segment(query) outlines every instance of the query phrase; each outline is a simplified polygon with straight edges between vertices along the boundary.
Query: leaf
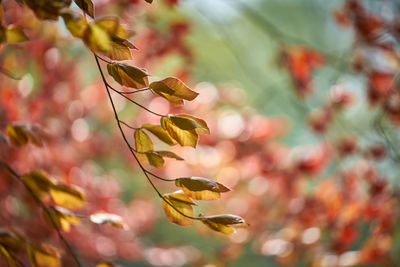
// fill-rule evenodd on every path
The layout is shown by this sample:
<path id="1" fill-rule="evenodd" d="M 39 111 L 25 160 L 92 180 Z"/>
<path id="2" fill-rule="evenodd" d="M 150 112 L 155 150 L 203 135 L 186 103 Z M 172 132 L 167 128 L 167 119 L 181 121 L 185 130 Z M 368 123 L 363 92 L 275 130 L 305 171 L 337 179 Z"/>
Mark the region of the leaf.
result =
<path id="1" fill-rule="evenodd" d="M 173 139 L 171 137 L 166 130 L 165 130 L 160 126 L 159 125 L 143 124 L 141 128 L 145 129 L 152 133 L 154 135 L 159 139 L 165 143 L 171 145 L 175 145 L 177 142 Z"/>
<path id="2" fill-rule="evenodd" d="M 53 180 L 42 170 L 36 170 L 24 175 L 22 178 L 24 185 L 29 188 L 32 192 L 33 193 L 40 198 L 46 197 L 50 190 L 50 188 L 55 185 L 54 184 Z"/>
<path id="3" fill-rule="evenodd" d="M 7 230 L 0 228 L 0 245 L 2 245 L 7 248 L 16 252 L 17 252 L 23 249 L 25 245 L 25 240 L 20 236 L 11 230 Z"/>
<path id="4" fill-rule="evenodd" d="M 138 152 L 146 152 L 151 151 L 154 149 L 152 141 L 148 135 L 142 130 L 138 129 L 139 130 L 135 130 L 134 135 L 136 150 Z"/>
<path id="5" fill-rule="evenodd" d="M 119 265 L 116 265 L 112 263 L 108 262 L 103 262 L 105 263 L 100 263 L 95 266 L 98 267 L 119 267 Z"/>
<path id="6" fill-rule="evenodd" d="M 35 14 L 39 19 L 43 19 L 58 20 L 59 15 L 61 10 L 70 6 L 71 2 L 71 0 L 24 0 L 25 3 L 33 10 Z"/>
<path id="7" fill-rule="evenodd" d="M 96 224 L 108 224 L 110 225 L 118 228 L 127 229 L 128 227 L 123 221 L 122 217 L 118 215 L 109 213 L 107 213 L 100 212 L 90 215 L 90 221 Z"/>
<path id="8" fill-rule="evenodd" d="M 56 229 L 57 230 L 62 230 L 68 232 L 70 229 L 70 225 L 73 224 L 79 224 L 79 219 L 69 211 L 61 207 L 53 206 L 55 207 L 50 207 L 45 210 L 43 210 L 43 215 L 46 222 L 49 226 Z"/>
<path id="9" fill-rule="evenodd" d="M 196 204 L 180 190 L 173 193 L 163 195 L 164 199 L 162 204 L 165 214 L 168 220 L 173 223 L 183 226 L 192 225 L 194 220 L 188 217 L 193 217 L 193 210 L 192 205 Z M 181 214 L 187 215 L 187 217 Z M 176 208 L 171 207 L 171 205 Z"/>
<path id="10" fill-rule="evenodd" d="M 106 31 L 110 36 L 119 38 L 124 39 L 128 38 L 132 35 L 130 31 L 124 26 L 121 24 L 118 17 L 114 17 L 108 16 L 109 17 L 104 17 L 96 20 L 94 23 Z"/>
<path id="11" fill-rule="evenodd" d="M 246 226 L 248 225 L 243 218 L 240 217 L 235 215 L 227 214 L 223 214 L 225 215 L 205 216 L 200 215 L 201 221 L 206 225 L 213 230 L 226 234 L 231 234 L 235 232 L 235 229 L 230 226 Z"/>
<path id="12" fill-rule="evenodd" d="M 153 1 L 154 0 L 145 0 L 146 2 L 151 4 Z"/>
<path id="13" fill-rule="evenodd" d="M 161 157 L 165 157 L 172 158 L 178 160 L 183 160 L 183 158 L 173 152 L 169 151 L 153 151 L 153 153 L 155 153 L 161 156 Z"/>
<path id="14" fill-rule="evenodd" d="M 49 245 L 45 244 L 31 244 L 28 248 L 27 250 L 31 265 L 34 267 L 61 267 L 60 256 L 59 252 L 53 247 Z"/>
<path id="15" fill-rule="evenodd" d="M 124 86 L 131 87 L 137 89 L 143 88 L 148 86 L 148 78 L 146 78 L 150 75 L 143 70 L 136 67 L 127 65 L 122 63 L 112 63 L 107 65 L 107 69 L 109 74 L 113 77 L 115 81 Z"/>
<path id="16" fill-rule="evenodd" d="M 120 61 L 121 60 L 128 60 L 132 59 L 130 49 L 137 49 L 131 42 L 125 39 L 122 39 L 112 35 L 110 43 L 111 47 L 108 51 L 102 53 L 111 59 Z"/>
<path id="17" fill-rule="evenodd" d="M 83 37 L 88 26 L 88 24 L 84 16 L 81 15 L 69 9 L 64 9 L 61 14 L 65 23 L 66 27 L 69 31 L 74 37 L 83 38 Z"/>
<path id="18" fill-rule="evenodd" d="M 26 41 L 28 40 L 28 38 L 21 28 L 11 27 L 6 29 L 5 30 L 5 38 L 6 42 L 10 44 L 14 44 Z"/>
<path id="19" fill-rule="evenodd" d="M 112 48 L 111 43 L 111 39 L 108 33 L 103 29 L 99 26 L 95 24 L 90 24 L 86 29 L 83 36 L 83 40 L 88 47 L 94 52 L 108 52 Z"/>
<path id="20" fill-rule="evenodd" d="M 14 145 L 19 146 L 23 146 L 27 144 L 29 140 L 29 136 L 27 132 L 23 126 L 17 125 L 8 125 L 6 129 L 6 133 L 9 139 Z"/>
<path id="21" fill-rule="evenodd" d="M 183 192 L 190 197 L 199 200 L 215 200 L 220 198 L 220 193 L 227 192 L 231 190 L 223 185 L 219 183 L 212 180 L 200 177 L 185 177 L 183 178 L 177 178 L 175 181 L 175 185 L 182 188 Z"/>
<path id="22" fill-rule="evenodd" d="M 83 192 L 75 187 L 66 185 L 64 184 L 54 184 L 50 189 L 50 193 L 55 203 L 65 208 L 72 209 L 82 207 L 86 198 L 86 197 Z"/>
<path id="23" fill-rule="evenodd" d="M 4 246 L 0 244 L 0 255 L 3 255 L 4 258 L 7 263 L 8 266 L 18 266 L 16 260 L 15 261 L 16 255 L 15 257 L 14 253 Z"/>
<path id="24" fill-rule="evenodd" d="M 208 127 L 206 122 L 203 120 L 194 116 L 185 114 L 178 114 L 177 117 L 181 117 L 186 118 L 192 120 L 193 120 L 201 127 L 198 127 L 195 129 L 197 133 L 211 134 L 210 133 L 210 131 Z"/>
<path id="25" fill-rule="evenodd" d="M 162 117 L 160 121 L 162 126 L 174 140 L 175 140 L 182 146 L 190 146 L 195 148 L 197 144 L 198 136 L 196 132 L 195 128 L 194 128 L 190 130 L 181 129 L 182 125 L 177 125 L 171 121 L 170 117 Z M 186 127 L 186 125 L 183 126 Z"/>
<path id="26" fill-rule="evenodd" d="M 197 97 L 199 94 L 193 91 L 180 80 L 176 78 L 170 77 L 160 81 L 152 82 L 149 87 L 156 93 L 176 105 L 184 105 L 183 99 L 191 101 Z"/>
<path id="27" fill-rule="evenodd" d="M 74 0 L 74 1 L 78 6 L 79 7 L 87 14 L 92 18 L 94 18 L 94 6 L 91 0 Z"/>
<path id="28" fill-rule="evenodd" d="M 163 166 L 164 165 L 164 161 L 163 157 L 152 151 L 148 151 L 150 152 L 139 153 L 137 154 L 140 158 L 142 162 L 147 162 L 153 166 L 157 168 L 159 168 Z"/>

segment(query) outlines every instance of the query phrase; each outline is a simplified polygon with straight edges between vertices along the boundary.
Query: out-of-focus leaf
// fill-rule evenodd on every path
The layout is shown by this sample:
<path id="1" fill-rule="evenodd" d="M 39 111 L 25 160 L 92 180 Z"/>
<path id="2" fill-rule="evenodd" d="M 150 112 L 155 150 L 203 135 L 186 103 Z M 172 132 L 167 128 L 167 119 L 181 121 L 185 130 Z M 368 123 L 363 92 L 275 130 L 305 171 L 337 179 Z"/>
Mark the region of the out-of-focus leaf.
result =
<path id="1" fill-rule="evenodd" d="M 25 241 L 23 237 L 20 236 L 11 230 L 7 230 L 0 228 L 0 245 L 2 245 L 7 248 L 16 252 L 17 252 L 23 249 L 25 245 Z"/>
<path id="2" fill-rule="evenodd" d="M 98 267 L 119 267 L 119 265 L 116 265 L 112 263 L 108 262 L 103 262 L 105 263 L 100 263 L 95 266 Z"/>
<path id="3" fill-rule="evenodd" d="M 86 198 L 86 197 L 83 192 L 75 187 L 66 185 L 64 184 L 54 184 L 50 189 L 50 193 L 55 203 L 65 208 L 72 209 L 82 207 Z"/>
<path id="4" fill-rule="evenodd" d="M 6 132 L 9 139 L 14 145 L 19 146 L 23 146 L 27 144 L 29 140 L 29 137 L 27 132 L 24 127 L 23 127 L 19 125 L 8 125 L 6 129 Z"/>
<path id="5" fill-rule="evenodd" d="M 152 151 L 155 153 L 163 157 L 173 158 L 174 159 L 179 160 L 183 160 L 183 158 L 173 152 L 169 151 Z"/>
<path id="6" fill-rule="evenodd" d="M 202 222 L 210 228 L 216 231 L 226 234 L 231 234 L 235 232 L 235 229 L 231 227 L 234 226 L 247 226 L 247 224 L 244 219 L 238 216 L 229 214 L 225 214 L 221 215 L 209 216 L 204 216 L 200 215 L 201 219 Z"/>
<path id="7" fill-rule="evenodd" d="M 153 1 L 154 0 L 145 0 L 146 2 L 151 4 Z"/>
<path id="8" fill-rule="evenodd" d="M 179 126 L 172 122 L 172 121 L 169 115 L 168 117 L 162 117 L 160 121 L 161 125 L 168 133 L 168 134 L 182 146 L 187 146 L 196 147 L 198 138 L 198 135 L 195 129 L 196 129 L 193 125 L 197 125 L 196 121 L 191 121 L 193 124 L 188 123 L 193 126 L 189 130 L 186 124 L 182 125 L 180 124 Z"/>
<path id="9" fill-rule="evenodd" d="M 94 6 L 91 0 L 74 0 L 75 3 L 87 14 L 91 17 L 94 18 Z"/>
<path id="10" fill-rule="evenodd" d="M 28 38 L 21 28 L 11 27 L 6 29 L 5 30 L 5 39 L 7 43 L 12 44 L 23 42 L 28 40 Z"/>
<path id="11" fill-rule="evenodd" d="M 100 212 L 90 215 L 90 221 L 96 224 L 108 224 L 110 225 L 118 228 L 127 229 L 128 227 L 123 221 L 122 217 L 118 215 L 109 213 L 107 213 Z"/>
<path id="12" fill-rule="evenodd" d="M 183 99 L 191 101 L 195 99 L 199 94 L 193 91 L 181 81 L 176 78 L 170 77 L 160 81 L 152 82 L 149 87 L 156 93 L 176 105 L 184 105 Z"/>
<path id="13" fill-rule="evenodd" d="M 36 170 L 26 174 L 22 177 L 24 185 L 28 187 L 35 195 L 41 198 L 46 197 L 47 197 L 50 190 L 54 185 L 54 183 L 52 179 L 42 170 Z"/>
<path id="14" fill-rule="evenodd" d="M 16 260 L 15 261 L 15 256 L 13 252 L 8 249 L 4 246 L 0 244 L 0 255 L 4 255 L 3 256 L 8 265 L 14 267 L 14 266 L 18 266 Z"/>
<path id="15" fill-rule="evenodd" d="M 108 16 L 110 17 L 104 17 L 96 20 L 94 23 L 99 26 L 107 32 L 111 36 L 123 39 L 129 38 L 132 35 L 128 29 L 120 23 L 120 21 L 118 17 L 114 17 Z"/>
<path id="16" fill-rule="evenodd" d="M 47 244 L 31 244 L 28 248 L 27 250 L 31 265 L 34 267 L 61 267 L 60 256 L 59 252 L 53 247 Z"/>
<path id="17" fill-rule="evenodd" d="M 215 200 L 220 198 L 220 192 L 227 192 L 231 190 L 223 185 L 219 183 L 212 180 L 200 177 L 185 177 L 183 178 L 177 178 L 175 181 L 176 186 L 181 187 L 184 193 L 190 197 L 199 200 Z"/>
<path id="18" fill-rule="evenodd" d="M 46 222 L 49 226 L 58 230 L 62 230 L 68 232 L 70 229 L 70 225 L 73 224 L 79 224 L 79 219 L 69 211 L 61 207 L 53 206 L 55 207 L 50 207 L 45 210 L 43 210 L 43 215 Z"/>
<path id="19" fill-rule="evenodd" d="M 180 190 L 173 193 L 165 194 L 164 199 L 162 206 L 166 215 L 167 219 L 171 222 L 182 226 L 193 225 L 193 219 L 189 217 L 193 217 L 193 210 L 192 205 L 197 205 Z M 174 209 L 171 205 L 175 207 Z M 185 216 L 181 214 L 187 215 Z"/>
<path id="20" fill-rule="evenodd" d="M 115 81 L 124 86 L 131 87 L 136 89 L 143 88 L 148 86 L 148 78 L 146 78 L 150 75 L 143 70 L 139 68 L 121 63 L 112 63 L 107 65 L 107 69 L 109 74 L 113 77 Z"/>
<path id="21" fill-rule="evenodd" d="M 137 130 L 135 130 L 134 135 L 136 150 L 138 152 L 146 152 L 151 151 L 154 149 L 152 141 L 150 138 L 143 130 L 139 129 Z"/>
<path id="22" fill-rule="evenodd" d="M 69 9 L 64 9 L 61 14 L 65 23 L 66 27 L 74 37 L 82 38 L 88 26 L 88 24 L 85 18 L 85 17 L 74 11 Z"/>
<path id="23" fill-rule="evenodd" d="M 145 129 L 152 133 L 154 135 L 159 139 L 165 143 L 171 145 L 175 145 L 177 142 L 173 139 L 171 137 L 166 130 L 164 130 L 161 126 L 157 125 L 148 124 L 144 124 L 141 128 Z"/>
<path id="24" fill-rule="evenodd" d="M 61 10 L 70 6 L 71 2 L 71 0 L 24 0 L 25 3 L 33 10 L 35 14 L 38 18 L 43 19 L 58 20 L 59 15 Z"/>
<path id="25" fill-rule="evenodd" d="M 83 36 L 83 39 L 86 45 L 94 52 L 106 52 L 110 51 L 112 47 L 111 44 L 111 39 L 108 33 L 98 25 L 91 23 L 86 29 Z"/>

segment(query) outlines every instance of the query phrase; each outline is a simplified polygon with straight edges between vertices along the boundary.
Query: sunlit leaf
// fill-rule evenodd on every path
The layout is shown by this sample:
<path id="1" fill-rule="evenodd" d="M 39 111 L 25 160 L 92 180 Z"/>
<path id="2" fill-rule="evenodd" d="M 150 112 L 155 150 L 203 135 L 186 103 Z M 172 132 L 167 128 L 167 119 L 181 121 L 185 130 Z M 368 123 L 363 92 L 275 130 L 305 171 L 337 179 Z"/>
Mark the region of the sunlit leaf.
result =
<path id="1" fill-rule="evenodd" d="M 165 98 L 172 103 L 178 105 L 184 105 L 183 99 L 191 101 L 191 100 L 195 99 L 199 94 L 193 91 L 181 81 L 176 78 L 170 77 L 160 81 L 152 82 L 149 87 L 156 93 Z"/>
<path id="2" fill-rule="evenodd" d="M 206 122 L 203 120 L 194 116 L 185 114 L 179 114 L 175 116 L 177 117 L 186 118 L 192 120 L 196 122 L 200 127 L 196 127 L 196 132 L 199 133 L 210 134 L 210 131 L 208 127 Z"/>
<path id="3" fill-rule="evenodd" d="M 131 42 L 125 39 L 122 39 L 115 36 L 111 36 L 110 46 L 111 46 L 109 50 L 105 52 L 101 52 L 105 55 L 111 59 L 120 61 L 123 60 L 128 60 L 132 59 L 130 49 L 137 49 Z"/>
<path id="4" fill-rule="evenodd" d="M 135 130 L 134 135 L 136 150 L 138 152 L 146 152 L 151 151 L 154 149 L 152 141 L 148 135 L 142 130 L 138 129 L 139 130 Z"/>
<path id="5" fill-rule="evenodd" d="M 107 213 L 100 212 L 90 215 L 90 221 L 96 224 L 108 224 L 110 225 L 118 228 L 127 229 L 128 227 L 123 221 L 122 217 L 118 215 L 109 213 Z"/>
<path id="6" fill-rule="evenodd" d="M 161 203 L 165 213 L 168 220 L 173 223 L 183 226 L 192 225 L 193 223 L 193 219 L 189 217 L 193 217 L 193 210 L 192 205 L 195 205 L 195 203 L 181 191 L 179 191 L 172 193 L 163 195 L 165 200 Z"/>
<path id="7" fill-rule="evenodd" d="M 86 29 L 83 36 L 83 39 L 86 45 L 94 52 L 106 52 L 110 51 L 111 47 L 111 39 L 108 33 L 103 29 L 99 26 L 95 24 L 90 24 Z"/>
<path id="8" fill-rule="evenodd" d="M 76 12 L 69 9 L 64 9 L 66 10 L 63 10 L 61 15 L 62 15 L 64 21 L 67 29 L 69 30 L 72 35 L 76 37 L 81 38 L 83 37 L 88 26 L 88 24 L 84 16 L 81 15 Z"/>
<path id="9" fill-rule="evenodd" d="M 86 199 L 86 197 L 83 192 L 75 187 L 66 185 L 64 184 L 54 184 L 50 189 L 50 193 L 55 203 L 65 208 L 72 209 L 78 208 L 82 206 L 83 206 L 84 202 Z"/>
<path id="10" fill-rule="evenodd" d="M 216 231 L 226 234 L 231 234 L 235 232 L 235 229 L 231 227 L 234 226 L 247 226 L 247 224 L 244 219 L 238 216 L 229 214 L 225 214 L 221 215 L 209 216 L 204 216 L 200 215 L 201 219 L 202 222 L 210 228 Z"/>
<path id="11" fill-rule="evenodd" d="M 165 143 L 171 145 L 175 145 L 177 142 L 173 139 L 171 137 L 168 132 L 158 125 L 147 124 L 143 124 L 141 128 L 145 129 L 152 133 L 154 135 L 159 139 Z"/>
<path id="12" fill-rule="evenodd" d="M 112 63 L 107 65 L 107 69 L 109 74 L 113 77 L 115 81 L 124 86 L 131 87 L 136 89 L 143 88 L 148 86 L 148 78 L 146 78 L 150 75 L 143 70 L 139 68 L 121 63 Z"/>
<path id="13" fill-rule="evenodd" d="M 28 38 L 21 28 L 12 27 L 10 28 L 5 29 L 5 39 L 7 43 L 12 44 L 23 42 L 28 40 Z"/>
<path id="14" fill-rule="evenodd" d="M 58 230 L 69 231 L 70 229 L 70 225 L 73 224 L 79 224 L 79 219 L 69 211 L 61 207 L 53 206 L 55 207 L 50 207 L 45 210 L 43 210 L 43 215 L 46 222 L 49 226 Z"/>
<path id="15" fill-rule="evenodd" d="M 147 159 L 148 162 L 153 166 L 159 168 L 163 166 L 164 164 L 164 160 L 162 156 L 152 151 L 150 152 L 146 152 L 145 155 Z"/>
<path id="16" fill-rule="evenodd" d="M 94 18 L 94 6 L 91 0 L 74 0 L 75 3 L 87 14 L 91 17 Z"/>
<path id="17" fill-rule="evenodd" d="M 108 262 L 104 262 L 106 263 L 100 263 L 95 266 L 98 267 L 119 267 L 119 265 L 115 265 L 115 264 Z"/>
<path id="18" fill-rule="evenodd" d="M 129 38 L 132 35 L 128 29 L 120 23 L 120 21 L 118 17 L 113 17 L 109 16 L 111 17 L 104 17 L 96 20 L 94 23 L 99 26 L 103 29 L 111 36 L 123 39 Z"/>
<path id="19" fill-rule="evenodd" d="M 175 181 L 176 186 L 181 187 L 184 193 L 190 197 L 199 200 L 215 200 L 220 198 L 220 193 L 227 192 L 231 190 L 223 185 L 219 183 L 212 180 L 200 177 L 185 177 L 183 178 L 177 178 Z"/>
<path id="20" fill-rule="evenodd" d="M 34 267 L 60 267 L 61 265 L 59 252 L 53 247 L 49 245 L 45 244 L 31 244 L 28 248 L 27 250 L 31 265 Z"/>
<path id="21" fill-rule="evenodd" d="M 41 198 L 46 197 L 50 190 L 50 188 L 54 186 L 54 182 L 53 181 L 44 171 L 40 170 L 36 170 L 26 174 L 22 177 L 24 185 L 28 187 L 35 195 Z"/>
<path id="22" fill-rule="evenodd" d="M 195 129 L 197 128 L 193 127 L 191 128 L 193 129 L 187 130 L 182 128 L 181 129 L 182 125 L 179 125 L 179 126 L 172 122 L 171 118 L 169 116 L 167 117 L 162 117 L 160 122 L 162 127 L 168 132 L 168 134 L 182 146 L 187 146 L 196 147 L 198 138 L 198 135 Z M 183 127 L 187 128 L 187 125 L 183 125 Z M 198 124 L 194 121 L 190 121 L 196 124 Z"/>
<path id="23" fill-rule="evenodd" d="M 173 152 L 169 151 L 152 151 L 155 153 L 161 156 L 161 157 L 165 157 L 172 158 L 178 160 L 183 160 L 183 158 Z"/>
<path id="24" fill-rule="evenodd" d="M 18 266 L 16 261 L 15 258 L 16 257 L 12 251 L 11 251 L 6 247 L 0 244 L 0 255 L 3 255 L 4 258 L 7 263 L 8 266 Z"/>

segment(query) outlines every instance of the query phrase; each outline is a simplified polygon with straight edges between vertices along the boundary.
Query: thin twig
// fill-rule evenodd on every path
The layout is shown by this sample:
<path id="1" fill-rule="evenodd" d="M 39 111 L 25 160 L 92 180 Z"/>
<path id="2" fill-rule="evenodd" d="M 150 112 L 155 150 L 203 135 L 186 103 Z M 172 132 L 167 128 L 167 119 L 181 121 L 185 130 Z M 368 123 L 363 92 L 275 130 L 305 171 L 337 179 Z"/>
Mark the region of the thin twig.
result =
<path id="1" fill-rule="evenodd" d="M 147 171 L 139 160 L 134 150 L 129 143 L 129 142 L 126 137 L 121 125 L 122 124 L 115 107 L 115 105 L 111 95 L 110 90 L 111 89 L 108 85 L 107 81 L 101 68 L 101 66 L 98 58 L 96 54 L 94 54 L 95 60 L 104 84 L 106 89 L 107 93 L 114 115 L 118 127 L 124 141 L 130 150 L 132 155 L 143 173 L 150 184 L 160 198 L 176 211 L 183 216 L 194 220 L 202 220 L 202 218 L 198 217 L 193 217 L 183 213 L 179 210 L 162 195 L 151 179 L 148 174 L 149 172 Z"/>
<path id="2" fill-rule="evenodd" d="M 126 92 L 120 91 L 118 91 L 122 94 L 133 94 L 141 92 L 150 90 L 150 89 L 149 87 L 145 87 L 147 88 L 140 89 L 133 91 Z"/>
<path id="3" fill-rule="evenodd" d="M 24 183 L 21 175 L 19 174 L 13 169 L 5 162 L 1 160 L 0 159 L 0 164 L 4 166 L 7 170 L 7 171 L 13 175 L 13 177 L 23 184 L 26 189 L 35 201 L 43 210 L 46 214 L 49 219 L 50 217 L 50 220 L 53 226 L 56 231 L 59 238 L 62 242 L 73 259 L 78 267 L 82 267 L 82 266 L 77 256 L 68 242 L 57 227 L 57 225 L 49 211 L 47 207 L 37 196 L 32 190 L 31 188 Z"/>
<path id="4" fill-rule="evenodd" d="M 133 130 L 137 130 L 141 128 L 138 128 L 131 126 L 125 122 L 121 120 L 120 119 L 120 123 Z"/>

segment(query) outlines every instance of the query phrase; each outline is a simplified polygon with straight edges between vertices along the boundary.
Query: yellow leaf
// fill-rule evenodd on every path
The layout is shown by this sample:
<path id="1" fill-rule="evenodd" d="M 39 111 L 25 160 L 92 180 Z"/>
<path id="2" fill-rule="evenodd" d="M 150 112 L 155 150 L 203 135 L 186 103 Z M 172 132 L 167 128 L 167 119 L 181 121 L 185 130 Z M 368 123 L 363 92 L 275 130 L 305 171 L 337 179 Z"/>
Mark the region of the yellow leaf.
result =
<path id="1" fill-rule="evenodd" d="M 182 188 L 183 192 L 190 197 L 199 200 L 215 200 L 220 198 L 220 192 L 227 192 L 231 190 L 223 185 L 219 183 L 212 180 L 200 177 L 185 177 L 183 178 L 177 178 L 175 181 L 175 185 Z"/>
<path id="2" fill-rule="evenodd" d="M 135 130 L 134 135 L 136 150 L 138 152 L 146 152 L 151 151 L 154 149 L 152 141 L 148 135 L 142 130 L 138 129 L 139 130 Z"/>
<path id="3" fill-rule="evenodd" d="M 50 193 L 53 199 L 56 204 L 69 209 L 79 208 L 79 207 L 83 206 L 84 202 L 86 198 L 82 191 L 72 186 L 70 186 L 63 184 L 54 184 L 50 189 Z"/>
<path id="4" fill-rule="evenodd" d="M 36 267 L 61 267 L 60 256 L 59 252 L 53 247 L 49 245 L 45 244 L 31 244 L 28 248 L 27 250 L 30 261 L 32 266 Z"/>
<path id="5" fill-rule="evenodd" d="M 43 210 L 43 215 L 46 222 L 49 226 L 58 230 L 62 230 L 68 232 L 70 229 L 70 225 L 73 224 L 79 224 L 79 219 L 69 211 L 61 207 L 53 206 L 55 207 L 50 207 L 45 210 Z"/>
<path id="6" fill-rule="evenodd" d="M 168 133 L 168 134 L 182 146 L 187 146 L 196 147 L 198 138 L 198 134 L 196 132 L 195 128 L 189 129 L 191 130 L 181 129 L 182 125 L 179 126 L 172 122 L 171 118 L 169 117 L 162 117 L 160 123 L 161 121 L 161 125 Z M 196 122 L 192 121 L 196 124 L 198 124 Z M 187 128 L 185 124 L 183 126 Z"/>
<path id="7" fill-rule="evenodd" d="M 115 264 L 108 262 L 104 262 L 106 263 L 100 263 L 95 266 L 98 267 L 119 267 L 119 265 L 115 265 Z"/>
<path id="8" fill-rule="evenodd" d="M 91 0 L 74 0 L 74 1 L 78 6 L 79 7 L 87 14 L 91 17 L 94 18 L 94 6 Z"/>
<path id="9" fill-rule="evenodd" d="M 132 35 L 130 31 L 123 26 L 120 22 L 118 17 L 102 17 L 104 18 L 97 19 L 94 23 L 99 26 L 107 32 L 110 36 L 117 37 L 122 39 L 126 39 Z"/>
<path id="10" fill-rule="evenodd" d="M 164 199 L 162 206 L 168 220 L 173 223 L 183 226 L 192 225 L 193 223 L 193 219 L 189 217 L 193 217 L 193 210 L 192 205 L 195 205 L 195 203 L 181 191 L 179 191 L 172 193 L 163 195 Z"/>
<path id="11" fill-rule="evenodd" d="M 164 160 L 161 156 L 154 152 L 146 152 L 145 154 L 149 163 L 153 166 L 158 168 L 163 166 L 164 164 Z"/>
<path id="12" fill-rule="evenodd" d="M 62 11 L 62 16 L 65 23 L 66 27 L 69 31 L 74 37 L 82 38 L 83 37 L 88 26 L 88 24 L 84 16 L 81 15 L 69 9 L 66 9 Z"/>
<path id="13" fill-rule="evenodd" d="M 9 139 L 14 145 L 19 146 L 23 146 L 27 144 L 29 140 L 29 136 L 26 130 L 23 126 L 17 125 L 8 125 L 6 129 L 6 132 Z"/>
<path id="14" fill-rule="evenodd" d="M 150 75 L 143 70 L 138 68 L 121 63 L 110 63 L 112 64 L 107 64 L 107 68 L 108 72 L 114 79 L 116 81 L 121 85 L 138 89 L 146 87 L 148 84 L 148 78 L 146 78 Z"/>
<path id="15" fill-rule="evenodd" d="M 159 125 L 143 124 L 141 128 L 145 129 L 152 133 L 154 135 L 159 139 L 165 143 L 171 145 L 175 145 L 177 142 L 173 139 L 171 137 L 166 130 L 165 130 L 160 126 Z"/>
<path id="16" fill-rule="evenodd" d="M 110 225 L 118 228 L 127 229 L 128 227 L 123 221 L 122 217 L 118 215 L 109 213 L 107 213 L 100 212 L 90 215 L 90 221 L 96 224 L 108 224 Z"/>
<path id="17" fill-rule="evenodd" d="M 22 29 L 10 27 L 5 30 L 5 38 L 7 43 L 12 44 L 23 42 L 28 40 L 28 38 L 25 34 Z"/>
<path id="18" fill-rule="evenodd" d="M 244 219 L 238 216 L 229 214 L 223 214 L 225 215 L 205 216 L 200 215 L 201 221 L 210 228 L 216 231 L 226 234 L 231 234 L 235 232 L 235 229 L 230 226 L 247 226 L 247 224 Z"/>
<path id="19" fill-rule="evenodd" d="M 7 230 L 0 228 L 0 245 L 2 245 L 9 249 L 10 249 L 17 252 L 23 249 L 25 245 L 25 240 L 20 236 L 16 233 L 11 230 Z"/>
<path id="20" fill-rule="evenodd" d="M 191 101 L 197 97 L 199 94 L 193 91 L 181 81 L 176 78 L 170 77 L 160 81 L 152 82 L 149 87 L 156 93 L 165 98 L 172 103 L 178 105 L 183 105 L 183 99 Z"/>
<path id="21" fill-rule="evenodd" d="M 111 48 L 111 40 L 109 34 L 103 29 L 97 25 L 95 24 L 90 24 L 86 29 L 83 36 L 83 39 L 86 45 L 94 52 L 108 52 Z"/>
<path id="22" fill-rule="evenodd" d="M 111 59 L 120 61 L 123 60 L 128 60 L 132 59 L 130 49 L 137 49 L 131 42 L 125 39 L 122 39 L 115 36 L 111 36 L 111 40 L 110 42 L 111 48 L 107 51 L 102 53 Z"/>
<path id="23" fill-rule="evenodd" d="M 210 133 L 210 131 L 208 127 L 206 122 L 203 120 L 194 116 L 185 114 L 178 114 L 177 117 L 181 117 L 185 118 L 190 119 L 196 122 L 200 127 L 198 127 L 195 129 L 197 133 L 211 134 Z"/>
<path id="24" fill-rule="evenodd" d="M 153 151 L 153 153 L 155 153 L 162 157 L 166 157 L 171 158 L 178 160 L 183 160 L 183 158 L 182 158 L 178 155 L 173 152 L 169 151 Z"/>
<path id="25" fill-rule="evenodd" d="M 47 197 L 50 190 L 50 188 L 54 186 L 54 182 L 53 181 L 44 171 L 40 170 L 36 170 L 26 174 L 22 177 L 24 185 L 30 189 L 35 195 L 41 198 Z"/>

